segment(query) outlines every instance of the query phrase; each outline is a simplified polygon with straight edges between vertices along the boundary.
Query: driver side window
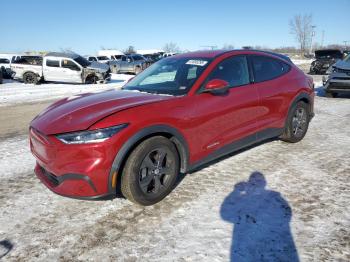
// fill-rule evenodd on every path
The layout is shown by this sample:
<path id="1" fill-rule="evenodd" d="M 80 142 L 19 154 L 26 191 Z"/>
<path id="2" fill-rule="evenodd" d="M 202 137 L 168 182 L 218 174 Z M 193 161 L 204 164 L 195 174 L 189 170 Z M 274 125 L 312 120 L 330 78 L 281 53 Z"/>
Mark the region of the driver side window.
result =
<path id="1" fill-rule="evenodd" d="M 250 80 L 249 79 L 249 75 L 248 64 L 246 56 L 234 56 L 224 60 L 217 65 L 215 69 L 211 72 L 206 82 L 207 82 L 213 79 L 220 79 L 228 82 L 230 87 L 234 87 L 249 84 Z"/>
<path id="2" fill-rule="evenodd" d="M 65 59 L 63 59 L 61 63 L 61 65 L 63 68 L 67 68 L 71 70 L 78 71 L 80 71 L 80 69 L 73 61 Z"/>

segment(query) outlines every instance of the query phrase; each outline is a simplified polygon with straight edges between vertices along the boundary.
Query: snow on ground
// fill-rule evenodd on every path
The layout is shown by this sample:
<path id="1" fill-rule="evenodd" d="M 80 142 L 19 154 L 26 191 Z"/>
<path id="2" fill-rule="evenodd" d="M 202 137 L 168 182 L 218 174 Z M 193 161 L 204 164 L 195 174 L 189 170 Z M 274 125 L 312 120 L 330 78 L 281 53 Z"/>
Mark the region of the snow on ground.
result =
<path id="1" fill-rule="evenodd" d="M 5 80 L 4 84 L 0 85 L 0 106 L 6 106 L 16 104 L 38 102 L 38 101 L 58 99 L 76 94 L 91 92 L 97 92 L 115 88 L 117 89 L 122 87 L 128 79 L 134 77 L 134 75 L 120 74 L 112 74 L 111 81 L 105 84 L 93 84 L 89 85 L 81 84 L 70 84 L 48 83 L 37 85 L 29 85 L 19 82 L 12 80 Z"/>
<path id="2" fill-rule="evenodd" d="M 291 145 L 277 140 L 262 144 L 232 155 L 198 171 L 184 176 L 172 193 L 160 203 L 150 207 L 140 207 L 123 199 L 95 202 L 74 200 L 55 195 L 42 185 L 33 173 L 34 159 L 30 153 L 26 136 L 15 134 L 0 140 L 0 226 L 0 256 L 5 261 L 102 261 L 146 261 L 230 261 L 293 261 L 297 256 L 302 261 L 350 261 L 350 168 L 347 160 L 350 156 L 350 98 L 331 99 L 317 96 L 315 100 L 315 116 L 303 141 Z M 321 76 L 314 76 L 317 94 L 322 95 Z M 68 85 L 66 95 L 71 95 Z M 43 100 L 49 98 L 42 93 Z M 40 100 L 40 95 L 32 95 Z"/>
<path id="3" fill-rule="evenodd" d="M 303 261 L 320 261 L 331 260 L 348 261 L 350 257 L 350 205 L 350 168 L 346 160 L 350 157 L 349 147 L 350 143 L 350 99 L 331 99 L 316 97 L 316 115 L 304 140 L 296 144 L 289 144 L 278 141 L 269 142 L 231 156 L 199 171 L 185 176 L 173 192 L 162 203 L 149 207 L 140 207 L 122 199 L 110 201 L 94 202 L 74 200 L 55 195 L 43 186 L 35 177 L 32 171 L 33 166 L 25 136 L 5 139 L 0 145 L 1 159 L 8 158 L 8 166 L 0 171 L 0 241 L 6 241 L 8 247 L 13 246 L 3 261 L 46 261 L 55 260 L 96 261 L 102 258 L 106 261 L 227 261 L 232 257 L 236 262 L 242 256 L 259 262 L 263 257 L 268 261 L 287 261 L 297 256 Z"/>
<path id="4" fill-rule="evenodd" d="M 294 64 L 299 66 L 300 65 L 307 64 L 311 65 L 309 64 L 313 61 L 310 59 L 291 59 Z"/>

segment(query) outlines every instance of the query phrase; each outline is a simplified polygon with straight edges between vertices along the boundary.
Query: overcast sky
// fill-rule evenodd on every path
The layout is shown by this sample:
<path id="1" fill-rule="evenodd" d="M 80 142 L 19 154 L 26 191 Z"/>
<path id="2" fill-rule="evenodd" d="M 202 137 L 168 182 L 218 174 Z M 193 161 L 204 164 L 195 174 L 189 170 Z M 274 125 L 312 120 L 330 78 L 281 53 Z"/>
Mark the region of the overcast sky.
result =
<path id="1" fill-rule="evenodd" d="M 196 50 L 208 45 L 216 45 L 221 48 L 224 44 L 230 44 L 237 48 L 246 45 L 257 45 L 273 47 L 288 46 L 297 46 L 294 36 L 290 34 L 289 21 L 295 14 L 312 14 L 314 23 L 316 27 L 316 41 L 321 42 L 322 31 L 324 30 L 324 44 L 337 43 L 342 45 L 344 40 L 350 41 L 350 0 L 309 0 L 270 1 L 248 0 L 243 1 L 223 0 L 148 0 L 117 1 L 49 0 L 13 0 L 9 1 L 1 1 L 1 17 L 0 52 L 20 52 L 29 50 L 46 51 L 58 51 L 62 49 L 71 49 L 82 54 L 93 54 L 103 47 L 108 48 L 124 49 L 131 44 L 137 49 L 145 49 L 162 48 L 166 42 L 175 42 L 181 49 Z"/>

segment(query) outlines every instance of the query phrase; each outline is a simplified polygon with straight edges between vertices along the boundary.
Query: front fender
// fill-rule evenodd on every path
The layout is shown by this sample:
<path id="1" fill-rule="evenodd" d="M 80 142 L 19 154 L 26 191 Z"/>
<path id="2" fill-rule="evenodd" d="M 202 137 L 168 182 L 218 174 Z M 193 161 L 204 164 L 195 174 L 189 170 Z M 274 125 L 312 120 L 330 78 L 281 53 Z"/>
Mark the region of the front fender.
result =
<path id="1" fill-rule="evenodd" d="M 186 172 L 188 168 L 189 158 L 189 150 L 187 142 L 182 134 L 176 128 L 166 125 L 155 125 L 153 126 L 145 127 L 130 137 L 123 145 L 118 152 L 114 160 L 109 174 L 108 185 L 109 191 L 112 192 L 116 189 L 113 186 L 113 176 L 116 172 L 118 176 L 118 180 L 120 180 L 120 174 L 119 173 L 122 166 L 130 152 L 134 149 L 137 144 L 138 144 L 146 138 L 153 135 L 165 133 L 171 135 L 171 141 L 175 144 L 178 151 L 180 155 L 181 163 L 181 172 Z"/>

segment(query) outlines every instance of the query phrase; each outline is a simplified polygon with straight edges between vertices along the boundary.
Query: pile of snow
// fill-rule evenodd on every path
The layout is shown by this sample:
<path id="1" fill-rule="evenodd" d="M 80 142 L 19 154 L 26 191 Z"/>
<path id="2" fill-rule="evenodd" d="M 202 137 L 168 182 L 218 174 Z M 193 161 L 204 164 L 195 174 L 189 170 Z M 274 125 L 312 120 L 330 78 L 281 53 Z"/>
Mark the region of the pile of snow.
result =
<path id="1" fill-rule="evenodd" d="M 18 82 L 11 80 L 6 80 L 4 84 L 0 85 L 0 106 L 6 106 L 16 104 L 37 102 L 38 101 L 53 100 L 77 94 L 85 93 L 90 92 L 97 92 L 104 91 L 110 89 L 120 89 L 126 82 L 128 80 L 133 77 L 133 75 L 121 74 L 112 74 L 111 81 L 105 84 L 92 84 L 88 85 L 82 84 L 68 84 L 48 83 L 37 85 L 26 84 Z"/>
<path id="2" fill-rule="evenodd" d="M 310 59 L 291 59 L 294 64 L 297 65 L 307 64 L 311 64 L 312 60 Z"/>

